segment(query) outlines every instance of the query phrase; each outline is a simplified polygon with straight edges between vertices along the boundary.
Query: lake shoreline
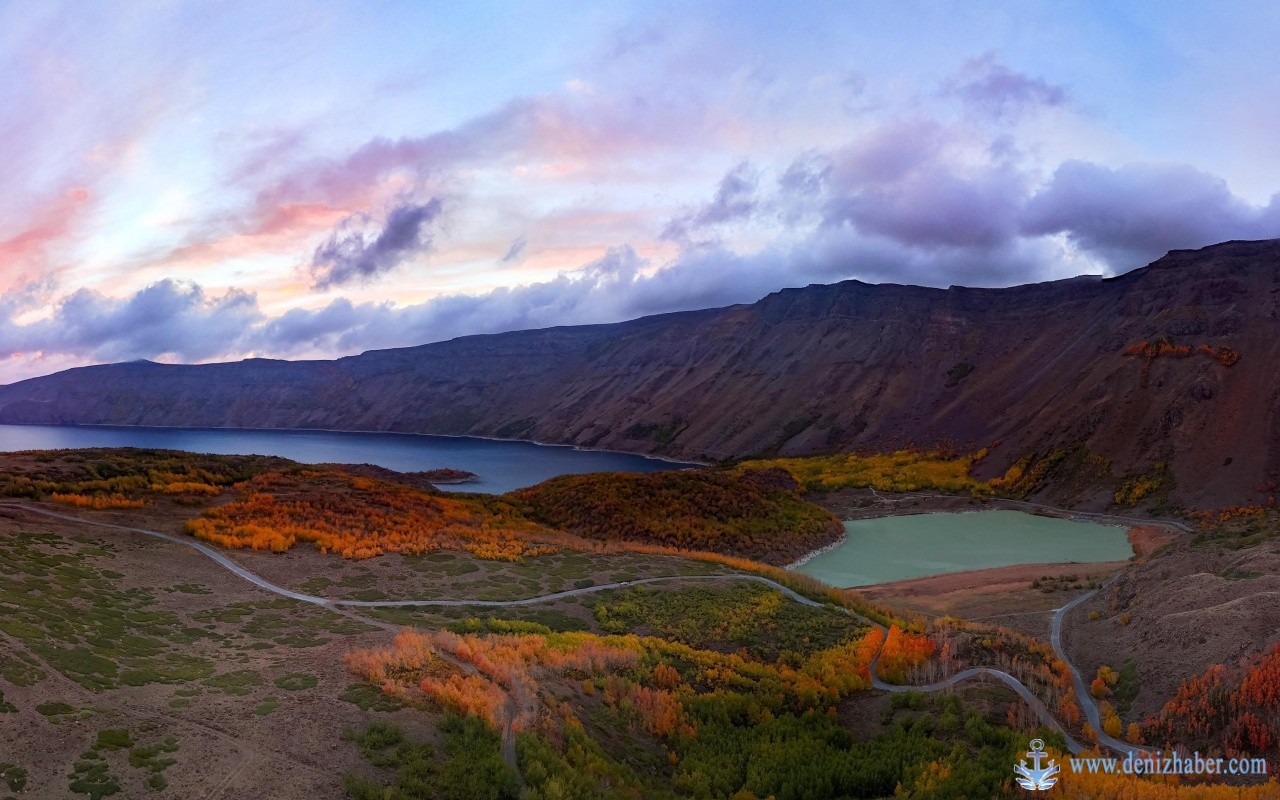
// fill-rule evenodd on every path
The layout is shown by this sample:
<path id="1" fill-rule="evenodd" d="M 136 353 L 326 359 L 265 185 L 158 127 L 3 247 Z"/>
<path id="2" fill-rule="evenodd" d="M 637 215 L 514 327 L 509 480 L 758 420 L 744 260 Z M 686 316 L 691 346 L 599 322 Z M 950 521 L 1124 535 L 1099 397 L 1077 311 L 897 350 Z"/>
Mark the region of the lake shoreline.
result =
<path id="1" fill-rule="evenodd" d="M 690 467 L 701 467 L 710 466 L 711 462 L 671 458 L 647 453 L 546 442 L 536 440 L 467 434 L 448 434 L 402 431 L 297 427 L 187 426 L 180 426 L 92 423 L 3 423 L 4 426 L 32 428 L 75 428 L 178 431 L 217 431 L 275 433 L 306 432 L 340 434 L 382 435 L 471 440 L 528 444 L 541 447 L 566 449 L 576 451 L 633 456 L 650 460 Z"/>
<path id="2" fill-rule="evenodd" d="M 785 566 L 784 569 L 789 570 L 796 570 L 804 565 L 814 558 L 825 554 L 842 546 L 847 542 L 848 536 L 847 530 L 843 524 L 847 520 L 841 520 L 842 533 L 837 539 L 802 556 L 797 560 Z"/>
<path id="3" fill-rule="evenodd" d="M 4 425 L 0 425 L 0 452 L 129 447 L 180 452 L 237 455 L 273 455 L 302 464 L 368 465 L 399 474 L 432 473 L 442 482 L 469 476 L 467 483 L 444 484 L 454 491 L 497 495 L 538 484 L 561 475 L 612 472 L 646 473 L 697 468 L 697 464 L 625 452 L 494 438 L 379 431 L 365 432 L 302 428 L 193 427 L 130 425 Z"/>
<path id="4" fill-rule="evenodd" d="M 905 513 L 887 513 L 844 520 L 845 534 L 838 539 L 806 554 L 785 568 L 837 587 L 859 590 L 869 586 L 1006 569 L 1017 570 L 1030 566 L 1063 565 L 1091 568 L 1095 565 L 1123 563 L 1132 558 L 1144 556 L 1152 550 L 1151 534 L 1144 535 L 1141 547 L 1135 537 L 1135 526 L 1122 524 L 1117 520 L 1102 521 L 1075 516 L 1064 510 L 1061 514 L 1032 514 L 1020 508 L 1001 507 L 995 503 L 984 508 L 914 509 Z M 1126 555 L 1110 552 L 1095 558 L 1079 558 L 1080 548 L 1101 547 L 1114 550 L 1116 546 L 1078 537 L 1063 539 L 1063 531 L 1047 530 L 1048 539 L 1028 540 L 1025 559 L 1012 562 L 970 566 L 963 564 L 963 557 L 955 552 L 941 555 L 936 563 L 942 570 L 878 581 L 863 567 L 844 569 L 838 560 L 833 564 L 824 564 L 814 572 L 802 569 L 815 559 L 849 545 L 849 524 L 941 515 L 951 518 L 976 515 L 1005 515 L 1006 524 L 1024 525 L 1040 520 L 1051 526 L 1062 524 L 1116 529 L 1124 535 Z M 904 549 L 899 552 L 862 554 L 883 568 L 911 571 L 911 559 Z M 886 539 L 876 539 L 871 546 L 905 547 L 913 536 L 926 535 L 926 531 L 897 531 L 886 531 Z M 983 537 L 987 533 L 975 531 L 958 529 L 959 542 L 943 542 L 965 554 L 973 552 L 966 547 L 963 540 Z M 998 536 L 1019 535 L 1017 526 L 1000 532 L 992 544 L 998 552 L 1002 544 Z M 1022 539 L 1009 542 L 1007 552 L 1017 557 Z M 847 572 L 844 578 L 836 577 L 834 572 Z M 1051 552 L 1042 551 L 1047 543 Z"/>
<path id="5" fill-rule="evenodd" d="M 1041 577 L 1055 577 L 1070 573 L 1097 574 L 1107 574 L 1124 568 L 1130 561 L 1124 560 L 1094 562 L 1034 562 L 943 573 L 851 587 L 870 596 L 886 593 L 905 596 L 930 595 L 980 588 L 986 590 L 998 589 L 1004 584 L 1025 583 Z"/>
<path id="6" fill-rule="evenodd" d="M 975 514 L 998 510 L 1023 510 L 1016 507 L 999 505 L 1000 499 L 992 499 L 993 507 L 986 508 L 954 510 L 944 509 L 913 509 L 895 513 L 886 509 L 886 513 L 873 516 L 864 516 L 841 519 L 842 527 L 845 522 L 934 514 Z M 805 554 L 783 568 L 789 570 L 795 570 L 817 557 L 840 547 L 848 540 L 847 528 L 838 539 Z M 1086 516 L 1069 515 L 1071 516 L 1043 515 L 1049 518 L 1091 523 L 1130 530 L 1133 526 L 1115 522 L 1102 522 Z M 1139 551 L 1135 543 L 1134 548 L 1136 554 L 1145 555 Z M 1071 514 L 1068 510 L 1063 509 L 1063 514 Z M 1152 523 L 1152 527 L 1159 527 L 1157 523 Z"/>

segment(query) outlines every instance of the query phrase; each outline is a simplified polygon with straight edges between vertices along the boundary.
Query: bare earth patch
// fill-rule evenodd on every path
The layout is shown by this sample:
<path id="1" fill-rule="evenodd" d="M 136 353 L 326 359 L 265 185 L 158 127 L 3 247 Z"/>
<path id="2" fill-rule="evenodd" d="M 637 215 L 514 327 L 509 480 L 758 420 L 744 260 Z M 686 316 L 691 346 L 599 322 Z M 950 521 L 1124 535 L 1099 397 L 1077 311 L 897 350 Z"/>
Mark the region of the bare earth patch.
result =
<path id="1" fill-rule="evenodd" d="M 1127 658 L 1136 662 L 1141 687 L 1126 718 L 1139 720 L 1157 711 L 1185 678 L 1200 674 L 1214 663 L 1231 664 L 1280 640 L 1280 556 L 1273 541 L 1245 549 L 1229 550 L 1213 545 L 1176 547 L 1126 571 L 1121 579 L 1071 613 L 1064 627 L 1065 642 L 1074 662 L 1089 676 L 1103 663 L 1118 669 Z"/>
<path id="2" fill-rule="evenodd" d="M 1182 535 L 1168 528 L 1154 525 L 1139 525 L 1130 527 L 1128 531 L 1129 541 L 1135 552 L 1140 558 L 1148 558 L 1161 548 L 1179 539 Z"/>
<path id="3" fill-rule="evenodd" d="M 1125 567 L 1128 561 L 1088 564 L 1026 564 L 939 575 L 862 587 L 857 591 L 872 602 L 931 616 L 956 616 L 975 621 L 990 621 L 1042 637 L 1048 635 L 1048 619 L 1052 612 L 1094 583 Z"/>

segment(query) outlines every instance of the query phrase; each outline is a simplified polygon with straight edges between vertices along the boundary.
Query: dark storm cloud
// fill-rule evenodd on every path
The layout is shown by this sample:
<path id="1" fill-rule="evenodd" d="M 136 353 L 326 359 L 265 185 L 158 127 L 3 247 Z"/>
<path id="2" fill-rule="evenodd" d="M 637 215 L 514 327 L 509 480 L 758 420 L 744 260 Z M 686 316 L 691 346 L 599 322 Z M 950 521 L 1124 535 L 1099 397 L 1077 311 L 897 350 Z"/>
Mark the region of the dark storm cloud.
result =
<path id="1" fill-rule="evenodd" d="M 992 52 L 965 63 L 957 75 L 947 82 L 943 92 L 959 97 L 966 106 L 975 111 L 999 120 L 1007 120 L 1035 107 L 1054 107 L 1066 104 L 1069 98 L 1065 88 L 1013 70 L 998 61 Z"/>
<path id="2" fill-rule="evenodd" d="M 382 229 L 373 237 L 353 227 L 368 220 L 363 214 L 345 219 L 325 242 L 316 247 L 309 268 L 314 288 L 323 290 L 355 281 L 366 281 L 394 269 L 411 256 L 429 251 L 432 245 L 432 237 L 428 226 L 440 216 L 442 205 L 440 199 L 432 199 L 423 204 L 409 203 L 395 207 L 388 215 Z"/>
<path id="3" fill-rule="evenodd" d="M 1280 237 L 1280 195 L 1273 197 L 1267 206 L 1254 206 L 1233 194 L 1224 180 L 1182 164 L 1131 164 L 1116 169 L 1088 162 L 1068 161 L 1059 166 L 1046 186 L 1027 202 L 1021 216 L 1021 232 L 1028 236 L 1064 233 L 1074 245 L 1103 259 L 1120 270 L 1142 265 L 1171 249 L 1199 247 L 1226 240 Z"/>

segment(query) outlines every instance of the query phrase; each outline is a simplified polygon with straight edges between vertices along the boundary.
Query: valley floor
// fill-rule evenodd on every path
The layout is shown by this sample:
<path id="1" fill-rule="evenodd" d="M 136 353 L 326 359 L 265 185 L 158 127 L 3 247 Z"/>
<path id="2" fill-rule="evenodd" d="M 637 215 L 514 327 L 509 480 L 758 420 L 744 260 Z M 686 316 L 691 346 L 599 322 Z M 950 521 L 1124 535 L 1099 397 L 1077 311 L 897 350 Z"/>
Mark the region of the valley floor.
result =
<path id="1" fill-rule="evenodd" d="M 1132 562 L 1014 566 L 882 584 L 845 596 L 792 584 L 790 576 L 730 559 L 702 560 L 666 552 L 561 549 L 507 562 L 446 550 L 349 560 L 302 545 L 281 553 L 217 549 L 216 558 L 194 548 L 182 525 L 194 512 L 187 504 L 158 497 L 144 507 L 102 510 L 6 501 L 0 507 L 0 789 L 37 797 L 344 798 L 352 775 L 386 783 L 390 756 L 376 754 L 390 723 L 412 741 L 450 750 L 455 731 L 439 703 L 420 702 L 432 680 L 473 704 L 497 691 L 507 706 L 489 708 L 501 721 L 494 733 L 496 768 L 536 762 L 519 720 L 567 713 L 594 739 L 595 766 L 573 765 L 584 774 L 607 767 L 667 792 L 698 777 L 682 764 L 724 765 L 673 730 L 699 708 L 710 727 L 724 698 L 714 681 L 796 681 L 797 694 L 831 692 L 829 706 L 811 697 L 795 725 L 833 725 L 818 738 L 877 764 L 877 747 L 938 749 L 919 764 L 942 764 L 954 746 L 1004 765 L 1002 752 L 1029 730 L 1058 728 L 1074 662 L 1080 706 L 1096 724 L 1098 706 L 1083 688 L 1103 665 L 1121 672 L 1114 698 L 1126 722 L 1154 710 L 1197 665 L 1169 663 L 1180 646 L 1217 661 L 1249 651 L 1251 624 L 1268 621 L 1251 600 L 1274 592 L 1275 556 L 1267 544 L 1235 551 L 1194 549 L 1179 528 L 1151 524 L 1131 526 Z M 825 502 L 844 517 L 1003 507 L 965 498 L 844 491 Z M 607 636 L 635 634 L 641 665 L 657 658 L 663 669 L 627 685 L 597 668 L 547 666 L 626 656 Z M 1162 572 L 1173 571 L 1216 602 L 1163 640 L 1164 660 L 1146 644 L 1162 623 L 1190 613 Z M 548 648 L 550 662 L 503 666 L 482 648 Z M 775 723 L 779 710 L 758 709 L 717 736 L 745 736 L 766 718 Z M 959 716 L 968 720 L 947 732 L 919 720 Z M 938 658 L 921 619 L 940 621 L 930 634 L 945 644 Z M 1054 613 L 1066 648 L 1048 648 Z M 958 616 L 1005 630 L 945 622 Z M 168 541 L 102 523 L 168 534 Z M 1068 719 L 1063 745 L 1082 732 Z M 969 729 L 986 731 L 974 743 L 963 739 Z M 679 686 L 688 710 L 671 703 Z M 463 642 L 469 633 L 499 634 Z M 400 681 L 397 695 L 380 689 Z"/>

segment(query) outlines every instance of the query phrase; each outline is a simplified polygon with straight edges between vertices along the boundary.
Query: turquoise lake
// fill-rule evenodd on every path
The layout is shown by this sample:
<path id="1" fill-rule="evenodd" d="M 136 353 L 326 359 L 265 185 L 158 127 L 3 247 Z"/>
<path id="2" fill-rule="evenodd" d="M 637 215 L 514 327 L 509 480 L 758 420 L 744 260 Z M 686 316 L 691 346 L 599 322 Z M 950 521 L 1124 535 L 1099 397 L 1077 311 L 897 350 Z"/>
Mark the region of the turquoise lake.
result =
<path id="1" fill-rule="evenodd" d="M 797 571 L 838 587 L 853 587 L 960 571 L 1032 563 L 1100 562 L 1126 560 L 1133 555 L 1124 528 L 1033 515 L 1017 511 L 999 510 L 968 513 L 933 513 L 850 521 L 845 522 L 847 537 L 842 544 L 805 562 Z"/>

